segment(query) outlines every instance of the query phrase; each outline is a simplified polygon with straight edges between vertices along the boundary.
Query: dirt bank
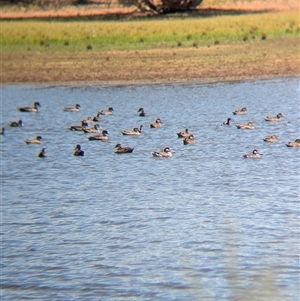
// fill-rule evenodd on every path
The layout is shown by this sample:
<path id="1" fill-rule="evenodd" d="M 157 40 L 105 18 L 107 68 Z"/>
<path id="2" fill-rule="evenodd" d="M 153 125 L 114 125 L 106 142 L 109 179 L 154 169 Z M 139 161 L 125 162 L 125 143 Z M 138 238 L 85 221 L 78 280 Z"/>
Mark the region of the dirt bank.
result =
<path id="1" fill-rule="evenodd" d="M 299 42 L 298 38 L 258 41 L 250 41 L 230 46 L 214 45 L 209 47 L 177 48 L 166 50 L 116 51 L 103 53 L 94 51 L 78 54 L 64 54 L 48 55 L 40 53 L 30 53 L 30 51 L 21 54 L 2 54 L 2 65 L 1 82 L 5 84 L 27 83 L 50 84 L 91 83 L 113 84 L 142 83 L 177 82 L 194 81 L 231 81 L 253 79 L 287 77 L 299 77 Z"/>
<path id="2" fill-rule="evenodd" d="M 267 38 L 266 40 L 249 40 L 233 45 L 215 45 L 187 48 L 179 47 L 171 49 L 157 50 L 119 51 L 99 52 L 93 49 L 89 51 L 73 54 L 67 53 L 51 54 L 31 52 L 30 49 L 21 53 L 14 54 L 2 52 L 2 71 L 0 77 L 2 84 L 52 84 L 56 85 L 78 83 L 120 84 L 200 81 L 204 82 L 221 81 L 230 81 L 286 77 L 299 77 L 299 59 L 299 38 L 288 38 L 272 40 Z M 272 2 L 255 1 L 238 3 L 225 2 L 217 7 L 210 6 L 209 1 L 205 2 L 206 6 L 201 7 L 204 12 L 213 13 L 215 8 L 220 13 L 244 12 L 274 10 L 280 11 L 300 9 L 298 1 L 291 0 L 287 2 L 282 0 L 276 0 Z M 2 11 L 2 18 L 34 17 L 30 11 L 9 15 L 12 11 Z M 60 10 L 55 12 L 45 12 L 45 16 L 49 13 L 64 14 L 68 17 L 79 12 Z M 93 14 L 94 10 L 85 9 L 80 12 L 84 15 Z M 35 12 L 37 18 L 42 17 L 41 12 Z M 109 11 L 113 13 L 113 8 Z"/>

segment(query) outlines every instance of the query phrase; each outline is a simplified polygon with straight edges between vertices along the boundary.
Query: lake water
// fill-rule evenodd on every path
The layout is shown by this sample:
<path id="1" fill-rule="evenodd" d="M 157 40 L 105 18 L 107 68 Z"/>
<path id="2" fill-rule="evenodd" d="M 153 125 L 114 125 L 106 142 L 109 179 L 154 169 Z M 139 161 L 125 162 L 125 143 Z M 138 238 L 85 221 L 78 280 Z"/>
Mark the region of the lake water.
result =
<path id="1" fill-rule="evenodd" d="M 89 86 L 55 87 L 33 86 L 2 86 L 1 125 L 6 127 L 6 134 L 1 137 L 1 243 L 1 272 L 2 300 L 158 300 L 162 301 L 181 300 L 299 300 L 299 149 L 286 147 L 286 143 L 300 137 L 299 94 L 299 79 L 284 79 L 230 83 L 123 86 Z M 109 132 L 110 141 L 87 141 L 88 134 L 70 131 L 68 127 L 110 106 L 114 108 L 114 116 L 104 116 L 99 124 Z M 40 134 L 49 156 L 43 159 L 36 157 L 42 146 L 24 144 L 24 140 L 33 138 Z M 196 144 L 185 146 L 175 133 L 186 128 L 194 135 Z M 19 113 L 16 107 L 31 105 L 37 99 L 42 105 L 39 113 Z M 151 152 L 170 146 L 175 152 L 172 158 L 153 158 Z M 114 146 L 118 143 L 135 148 L 133 154 L 114 155 Z M 142 125 L 144 130 L 139 137 L 122 136 L 121 131 Z M 253 131 L 236 129 L 235 124 L 252 121 L 256 127 Z M 280 112 L 284 115 L 282 122 L 270 123 L 263 120 L 268 115 L 275 115 Z M 255 147 L 263 154 L 260 159 L 244 159 L 242 154 L 251 153 Z M 78 142 L 85 152 L 85 157 L 73 157 L 73 149 Z M 63 112 L 62 107 L 81 104 L 80 113 Z M 270 144 L 263 141 L 264 137 L 273 133 L 278 137 L 278 143 Z M 159 117 L 163 123 L 161 129 L 150 129 L 149 124 Z M 247 106 L 248 114 L 244 116 L 233 116 L 232 111 Z M 8 127 L 8 122 L 23 119 L 24 127 Z M 136 110 L 142 106 L 150 116 L 139 117 Z M 230 127 L 220 125 L 229 117 L 234 118 Z"/>

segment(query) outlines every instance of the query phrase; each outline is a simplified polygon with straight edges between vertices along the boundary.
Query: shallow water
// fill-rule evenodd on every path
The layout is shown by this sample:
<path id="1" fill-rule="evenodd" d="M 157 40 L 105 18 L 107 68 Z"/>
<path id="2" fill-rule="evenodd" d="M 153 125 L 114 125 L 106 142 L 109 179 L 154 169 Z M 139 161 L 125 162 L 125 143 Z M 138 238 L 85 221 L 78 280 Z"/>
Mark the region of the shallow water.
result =
<path id="1" fill-rule="evenodd" d="M 299 138 L 299 79 L 285 79 L 236 83 L 167 85 L 51 87 L 33 86 L 6 86 L 2 88 L 1 125 L 6 127 L 6 134 L 1 137 L 2 203 L 1 252 L 2 300 L 266 300 L 299 300 L 299 149 L 286 147 L 285 143 Z M 79 124 L 81 120 L 111 106 L 116 112 L 111 116 L 104 116 L 99 125 L 110 133 L 110 142 L 87 141 L 88 134 L 68 131 L 68 126 Z M 41 159 L 36 156 L 41 146 L 25 145 L 24 140 L 33 138 L 40 134 L 50 157 Z M 185 146 L 175 133 L 186 128 L 195 135 L 196 144 Z M 151 152 L 159 150 L 168 145 L 176 151 L 171 159 L 152 158 Z M 34 100 L 39 100 L 42 106 L 37 114 L 17 112 L 16 107 L 32 104 Z M 144 130 L 140 137 L 123 136 L 120 131 L 135 127 L 144 124 Z M 135 148 L 132 154 L 116 155 L 113 151 L 116 143 Z M 255 147 L 264 155 L 258 160 L 243 159 L 243 154 L 252 152 Z M 256 128 L 252 131 L 238 130 L 234 124 L 252 121 Z M 268 115 L 275 115 L 280 112 L 285 116 L 281 122 L 269 123 L 263 120 Z M 63 113 L 62 108 L 77 103 L 81 105 L 80 113 Z M 85 157 L 73 157 L 73 148 L 78 142 L 85 152 Z M 245 106 L 249 109 L 247 116 L 233 116 L 232 111 Z M 6 123 L 20 119 L 25 123 L 23 128 L 9 128 Z M 148 125 L 158 117 L 162 119 L 162 129 L 150 129 Z M 277 134 L 278 143 L 268 144 L 261 139 L 272 134 Z M 149 117 L 137 117 L 138 107 L 144 107 Z M 229 117 L 234 118 L 229 128 L 220 125 Z"/>

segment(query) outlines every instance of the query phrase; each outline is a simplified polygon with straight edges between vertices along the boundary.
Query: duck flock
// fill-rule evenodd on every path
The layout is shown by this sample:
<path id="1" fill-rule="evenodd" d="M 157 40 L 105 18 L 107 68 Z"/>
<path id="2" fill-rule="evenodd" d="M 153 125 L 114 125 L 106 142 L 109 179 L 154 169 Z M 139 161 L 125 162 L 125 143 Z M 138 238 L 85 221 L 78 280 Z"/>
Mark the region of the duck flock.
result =
<path id="1" fill-rule="evenodd" d="M 99 111 L 97 112 L 96 116 L 81 120 L 80 120 L 78 125 L 73 125 L 68 128 L 71 131 L 81 131 L 90 135 L 86 137 L 90 141 L 98 140 L 104 142 L 109 140 L 109 133 L 107 129 L 102 129 L 98 122 L 101 122 L 103 117 L 106 116 L 113 115 L 114 111 L 113 107 L 109 107 L 108 109 Z M 195 144 L 195 139 L 193 134 L 186 128 L 185 130 L 177 132 L 177 137 L 182 139 L 184 145 L 188 145 Z M 169 158 L 173 156 L 174 151 L 168 145 L 161 150 L 151 152 L 151 156 L 159 158 Z M 131 129 L 121 130 L 122 135 L 133 136 L 138 136 L 143 134 L 143 125 Z M 40 102 L 35 101 L 32 107 L 17 107 L 18 111 L 29 113 L 38 113 L 41 106 Z M 116 143 L 114 150 L 114 153 L 119 154 L 124 154 L 133 153 L 134 148 L 127 146 L 123 147 L 120 143 Z M 37 135 L 35 138 L 24 140 L 25 144 L 43 144 L 43 139 L 41 135 Z M 279 113 L 275 116 L 267 116 L 265 119 L 266 122 L 280 122 L 283 117 L 283 113 Z M 244 130 L 251 130 L 255 129 L 255 125 L 251 122 L 244 124 L 236 124 L 237 129 Z M 81 108 L 80 104 L 75 104 L 74 107 L 66 107 L 61 109 L 65 112 L 73 113 L 80 112 Z M 261 155 L 257 149 L 253 149 L 252 153 L 242 155 L 245 159 L 250 158 L 260 158 Z M 148 126 L 152 129 L 158 129 L 162 127 L 162 120 L 157 118 Z M 85 153 L 80 144 L 76 144 L 73 154 L 75 156 L 84 156 Z M 268 143 L 277 143 L 278 140 L 275 134 L 266 137 L 262 140 Z M 8 122 L 8 127 L 22 127 L 23 125 L 22 119 L 15 121 Z M 232 112 L 233 115 L 247 115 L 247 107 L 243 107 Z M 285 144 L 288 147 L 300 147 L 300 139 L 298 138 Z M 38 153 L 38 158 L 44 158 L 49 156 L 44 146 Z M 137 115 L 140 117 L 144 117 L 148 116 L 143 107 L 137 110 Z M 231 126 L 232 118 L 228 118 L 220 126 Z M 3 127 L 1 131 L 1 135 L 5 135 L 5 128 Z"/>

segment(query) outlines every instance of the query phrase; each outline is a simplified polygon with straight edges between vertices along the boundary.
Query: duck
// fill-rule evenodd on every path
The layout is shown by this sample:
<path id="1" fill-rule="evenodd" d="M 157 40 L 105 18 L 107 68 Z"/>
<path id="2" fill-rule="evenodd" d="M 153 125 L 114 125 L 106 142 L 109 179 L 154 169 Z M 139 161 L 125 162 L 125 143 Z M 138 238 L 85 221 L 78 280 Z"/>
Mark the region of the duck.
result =
<path id="1" fill-rule="evenodd" d="M 100 112 L 98 112 L 96 116 L 93 117 L 93 121 L 96 122 L 102 121 L 102 118 L 100 116 Z"/>
<path id="2" fill-rule="evenodd" d="M 98 112 L 102 115 L 112 115 L 114 111 L 113 107 L 110 107 L 106 110 L 102 110 Z"/>
<path id="3" fill-rule="evenodd" d="M 38 154 L 38 157 L 42 158 L 47 157 L 48 157 L 48 155 L 45 150 L 45 148 L 42 148 Z"/>
<path id="4" fill-rule="evenodd" d="M 183 143 L 185 145 L 194 144 L 195 142 L 194 137 L 192 134 L 188 136 L 189 137 L 184 138 Z"/>
<path id="5" fill-rule="evenodd" d="M 274 135 L 270 135 L 272 136 L 268 136 L 263 139 L 263 141 L 267 142 L 274 143 L 278 141 L 276 136 Z"/>
<path id="6" fill-rule="evenodd" d="M 21 112 L 38 112 L 38 107 L 41 107 L 40 103 L 37 101 L 36 101 L 33 103 L 33 107 L 20 107 L 17 109 Z"/>
<path id="7" fill-rule="evenodd" d="M 76 156 L 84 156 L 84 152 L 85 151 L 81 150 L 81 145 L 77 144 L 74 149 L 74 151 L 73 155 Z"/>
<path id="8" fill-rule="evenodd" d="M 227 121 L 224 121 L 222 124 L 222 126 L 230 126 L 230 122 L 232 119 L 231 118 L 227 118 Z"/>
<path id="9" fill-rule="evenodd" d="M 9 123 L 9 126 L 14 127 L 15 127 L 23 126 L 23 123 L 21 119 L 17 121 L 13 121 Z"/>
<path id="10" fill-rule="evenodd" d="M 261 158 L 260 157 L 262 154 L 259 153 L 257 149 L 254 149 L 252 153 L 250 154 L 246 154 L 242 156 L 245 158 L 255 158 L 253 159 L 257 158 Z"/>
<path id="11" fill-rule="evenodd" d="M 247 113 L 247 108 L 245 107 L 242 108 L 237 110 L 236 109 L 233 113 L 232 111 L 233 115 L 246 115 Z"/>
<path id="12" fill-rule="evenodd" d="M 86 119 L 82 120 L 84 123 L 89 124 L 93 123 L 93 121 L 92 117 L 87 117 Z"/>
<path id="13" fill-rule="evenodd" d="M 265 121 L 281 121 L 281 117 L 283 117 L 282 113 L 279 113 L 275 116 L 277 117 L 271 116 L 267 116 L 265 119 Z"/>
<path id="14" fill-rule="evenodd" d="M 143 127 L 143 125 L 140 125 L 140 128 L 135 127 L 135 128 L 132 129 L 134 130 L 125 130 L 121 132 L 123 135 L 140 135 Z"/>
<path id="15" fill-rule="evenodd" d="M 137 112 L 139 113 L 139 116 L 143 117 L 147 116 L 147 115 L 143 108 L 141 108 L 143 107 L 139 108 Z"/>
<path id="16" fill-rule="evenodd" d="M 3 127 L 0 132 L 0 135 L 4 135 L 5 133 L 5 128 Z"/>
<path id="17" fill-rule="evenodd" d="M 69 130 L 76 131 L 84 131 L 84 129 L 89 125 L 87 124 L 82 120 L 81 123 L 81 125 L 77 125 L 71 126 L 70 125 Z"/>
<path id="18" fill-rule="evenodd" d="M 248 122 L 247 124 L 239 124 L 235 126 L 239 129 L 250 129 L 250 130 L 254 129 L 254 126 L 252 122 Z"/>
<path id="19" fill-rule="evenodd" d="M 81 108 L 80 104 L 75 104 L 75 106 L 73 107 L 67 107 L 63 108 L 63 111 L 68 112 L 77 112 L 81 111 L 78 109 Z"/>
<path id="20" fill-rule="evenodd" d="M 171 147 L 166 147 L 161 151 L 156 151 L 151 153 L 153 157 L 161 157 L 159 158 L 166 157 L 172 157 L 172 154 L 175 152 L 169 148 Z"/>
<path id="21" fill-rule="evenodd" d="M 121 144 L 118 143 L 117 145 L 116 143 L 115 150 L 114 152 L 118 154 L 128 153 L 132 153 L 134 149 L 135 148 L 127 147 L 122 147 Z"/>
<path id="22" fill-rule="evenodd" d="M 100 126 L 99 124 L 95 124 L 93 128 L 83 128 L 84 133 L 100 133 Z"/>
<path id="23" fill-rule="evenodd" d="M 150 124 L 150 128 L 161 128 L 161 119 L 159 118 L 157 118 L 154 122 Z"/>
<path id="24" fill-rule="evenodd" d="M 107 130 L 103 130 L 102 133 L 102 134 L 95 135 L 87 137 L 89 138 L 87 139 L 91 141 L 93 140 L 108 141 L 109 139 L 108 135 L 109 135 Z"/>
<path id="25" fill-rule="evenodd" d="M 285 145 L 288 147 L 300 147 L 300 139 L 299 138 L 297 139 L 293 142 L 289 142 Z"/>
<path id="26" fill-rule="evenodd" d="M 189 137 L 190 134 L 188 129 L 186 128 L 185 130 L 177 133 L 179 139 L 180 138 L 185 138 Z"/>
<path id="27" fill-rule="evenodd" d="M 24 142 L 27 144 L 42 144 L 42 136 L 36 136 L 36 138 L 32 139 L 26 139 Z"/>

